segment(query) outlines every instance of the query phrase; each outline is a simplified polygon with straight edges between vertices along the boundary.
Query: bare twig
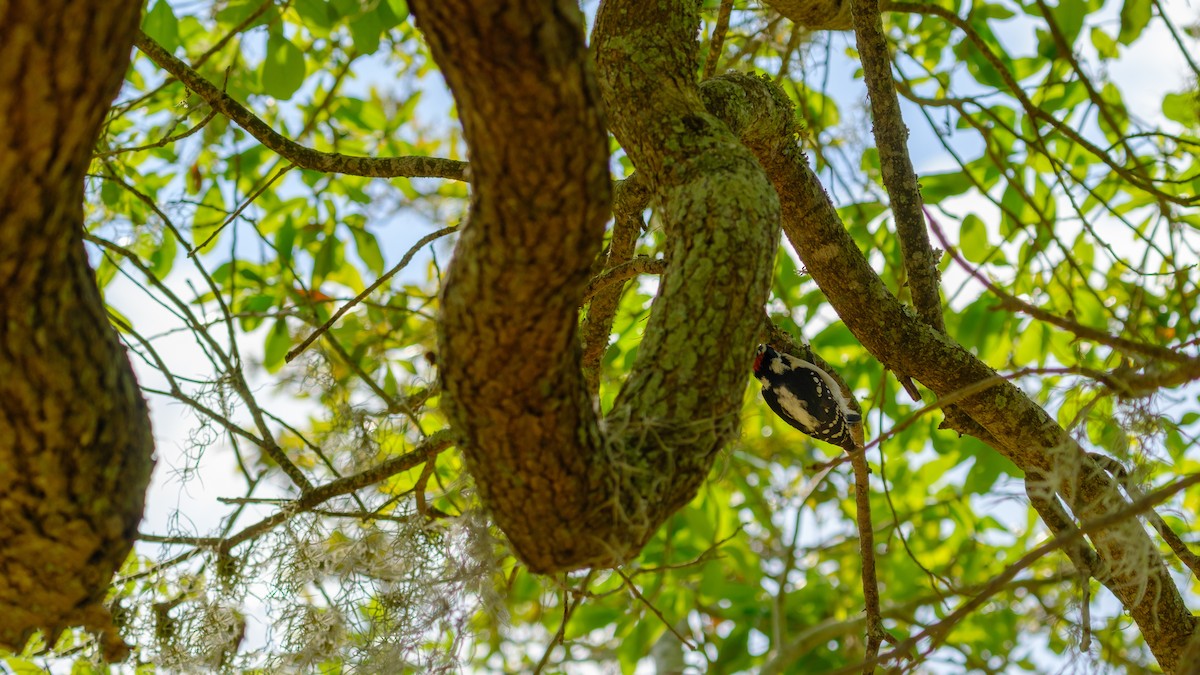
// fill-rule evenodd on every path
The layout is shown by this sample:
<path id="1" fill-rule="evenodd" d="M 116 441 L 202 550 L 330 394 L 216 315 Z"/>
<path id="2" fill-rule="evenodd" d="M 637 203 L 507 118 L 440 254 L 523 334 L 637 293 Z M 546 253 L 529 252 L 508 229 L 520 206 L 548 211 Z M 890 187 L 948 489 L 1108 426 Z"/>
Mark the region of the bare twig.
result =
<path id="1" fill-rule="evenodd" d="M 585 290 L 584 295 L 585 300 L 593 297 L 614 285 L 644 274 L 662 274 L 668 265 L 666 260 L 649 256 L 637 256 L 617 265 L 606 269 L 591 280 Z"/>
<path id="2" fill-rule="evenodd" d="M 1026 114 L 1033 120 L 1043 121 L 1096 157 L 1123 179 L 1163 201 L 1183 205 L 1190 205 L 1200 202 L 1200 196 L 1172 194 L 1164 191 L 1115 160 L 1106 152 L 1085 138 L 1069 124 L 1056 118 L 1035 104 L 993 50 L 969 24 L 952 10 L 934 4 L 891 0 L 881 0 L 882 10 L 930 15 L 939 17 L 962 31 L 988 63 L 996 68 L 1007 89 L 1020 103 Z"/>
<path id="3" fill-rule="evenodd" d="M 1188 547 L 1186 543 L 1170 527 L 1152 508 L 1147 515 L 1148 520 L 1184 565 L 1190 569 L 1196 579 L 1200 581 L 1200 557 Z M 1124 465 L 1115 459 L 1099 453 L 1089 452 L 1088 455 L 1115 478 L 1123 487 L 1130 499 L 1138 499 L 1142 494 L 1136 483 Z"/>
<path id="4" fill-rule="evenodd" d="M 368 287 L 340 308 L 321 326 L 315 330 L 299 345 L 288 352 L 285 357 L 285 361 L 290 363 L 295 357 L 301 353 L 315 340 L 327 331 L 350 309 L 359 303 L 411 262 L 416 253 L 426 245 L 441 237 L 456 231 L 458 227 L 452 226 L 438 230 L 423 237 L 405 254 L 399 262 Z"/>
<path id="5" fill-rule="evenodd" d="M 272 175 L 264 182 L 218 225 L 214 229 L 212 233 L 201 243 L 197 245 L 188 252 L 188 258 L 193 257 L 215 239 L 226 226 L 231 223 L 270 186 L 296 165 L 289 163 Z"/>
<path id="6" fill-rule="evenodd" d="M 562 595 L 563 617 L 559 627 L 546 649 L 541 659 L 533 671 L 534 675 L 539 675 L 548 663 L 554 648 L 562 643 L 565 637 L 565 629 L 573 613 L 588 595 L 587 588 L 595 574 L 595 569 L 589 571 L 580 584 L 578 592 L 568 587 L 562 587 Z M 566 597 L 570 594 L 574 594 L 573 598 L 569 603 Z"/>
<path id="7" fill-rule="evenodd" d="M 377 483 L 397 473 L 409 470 L 424 462 L 432 460 L 440 452 L 454 444 L 451 430 L 445 429 L 431 435 L 410 452 L 384 461 L 374 467 L 308 490 L 298 499 L 288 502 L 275 513 L 244 528 L 234 535 L 222 539 L 214 546 L 219 554 L 227 554 L 238 545 L 256 538 L 296 515 L 310 510 L 328 500 Z"/>
<path id="8" fill-rule="evenodd" d="M 874 663 L 884 636 L 884 629 L 882 623 L 876 567 L 874 537 L 870 506 L 870 490 L 869 479 L 870 471 L 864 452 L 855 452 L 851 457 L 855 478 L 855 490 L 857 522 L 859 533 L 862 580 L 867 621 L 866 630 L 866 656 L 867 662 L 863 670 L 864 675 L 875 672 Z"/>
<path id="9" fill-rule="evenodd" d="M 270 430 L 260 407 L 251 393 L 240 367 L 234 364 L 229 357 L 207 330 L 188 305 L 144 264 L 138 255 L 126 248 L 89 233 L 84 233 L 84 239 L 121 255 L 137 268 L 158 291 L 168 298 L 175 307 L 186 317 L 185 321 L 193 330 L 213 351 L 221 361 L 223 367 L 239 397 L 247 407 L 262 437 L 257 439 L 235 426 L 230 429 L 245 435 L 261 447 L 302 492 L 310 490 L 311 484 L 301 469 L 294 464 L 279 446 Z M 169 395 L 179 398 L 182 394 L 177 389 Z M 190 404 L 199 409 L 204 408 L 197 402 Z"/>
<path id="10" fill-rule="evenodd" d="M 641 601 L 667 628 L 682 643 L 690 649 L 694 651 L 698 648 L 688 639 L 681 634 L 676 629 L 663 615 L 660 610 L 647 600 L 637 587 L 635 583 L 619 568 L 612 568 L 624 580 L 627 587 L 633 595 Z"/>
<path id="11" fill-rule="evenodd" d="M 155 142 L 139 146 L 118 148 L 93 154 L 93 159 L 102 159 L 122 154 L 147 150 L 160 147 L 188 137 L 203 129 L 217 114 L 217 110 L 212 110 L 198 123 L 189 129 L 174 135 L 168 135 Z"/>

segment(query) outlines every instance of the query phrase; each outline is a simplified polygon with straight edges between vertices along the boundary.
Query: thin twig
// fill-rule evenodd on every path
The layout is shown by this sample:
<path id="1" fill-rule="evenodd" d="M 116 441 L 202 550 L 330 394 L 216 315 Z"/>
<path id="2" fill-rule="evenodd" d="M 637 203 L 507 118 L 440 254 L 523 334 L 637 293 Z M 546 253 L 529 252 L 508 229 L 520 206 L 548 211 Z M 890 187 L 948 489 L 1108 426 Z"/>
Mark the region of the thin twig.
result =
<path id="1" fill-rule="evenodd" d="M 1190 569 L 1196 579 L 1200 581 L 1200 556 L 1193 552 L 1155 510 L 1151 510 L 1146 517 L 1152 525 L 1184 565 Z M 1099 453 L 1089 452 L 1088 455 L 1100 466 L 1114 477 L 1125 490 L 1130 499 L 1136 499 L 1141 496 L 1141 491 L 1124 465 L 1115 459 Z"/>
<path id="2" fill-rule="evenodd" d="M 436 231 L 421 238 L 402 258 L 399 262 L 373 283 L 339 309 L 321 326 L 315 330 L 299 345 L 288 352 L 285 357 L 285 361 L 290 363 L 294 358 L 305 350 L 309 345 L 333 326 L 345 313 L 363 300 L 407 265 L 421 248 L 441 237 L 456 231 L 458 227 L 450 226 Z"/>
<path id="3" fill-rule="evenodd" d="M 870 471 L 864 452 L 855 452 L 851 459 L 855 477 L 856 516 L 859 533 L 862 580 L 867 621 L 866 630 L 866 657 L 868 662 L 863 669 L 864 675 L 869 675 L 874 672 L 874 661 L 877 657 L 884 633 L 881 616 L 878 583 L 877 578 L 873 527 L 870 509 L 870 488 L 869 481 Z"/>
<path id="4" fill-rule="evenodd" d="M 932 3 L 881 0 L 882 10 L 937 16 L 962 31 L 988 63 L 993 66 L 1007 89 L 1018 100 L 1029 119 L 1045 121 L 1073 142 L 1095 156 L 1119 176 L 1139 188 L 1153 195 L 1159 200 L 1186 206 L 1200 202 L 1200 195 L 1172 194 L 1159 189 L 1151 182 L 1131 171 L 1087 139 L 1069 124 L 1056 118 L 1032 101 L 1010 71 L 987 42 L 961 17 L 952 10 Z M 1046 150 L 1047 157 L 1054 155 Z"/>
<path id="5" fill-rule="evenodd" d="M 221 540 L 216 546 L 218 553 L 227 554 L 240 544 L 258 537 L 296 515 L 310 510 L 328 500 L 374 484 L 400 472 L 409 470 L 421 463 L 434 459 L 438 453 L 453 445 L 453 434 L 447 428 L 431 435 L 409 452 L 384 461 L 373 467 L 306 491 L 301 497 L 284 505 L 275 513 L 242 529 L 237 533 Z"/>
<path id="6" fill-rule="evenodd" d="M 203 242 L 197 245 L 188 252 L 188 257 L 192 258 L 216 238 L 224 228 L 231 223 L 268 188 L 291 169 L 295 168 L 295 164 L 289 163 L 271 176 L 249 196 L 230 214 L 223 220 Z"/>
<path id="7" fill-rule="evenodd" d="M 661 274 L 666 270 L 667 264 L 666 260 L 649 256 L 636 256 L 612 267 L 606 269 L 591 280 L 585 290 L 583 299 L 587 300 L 613 285 L 644 274 Z"/>
<path id="8" fill-rule="evenodd" d="M 957 264 L 1005 303 L 1034 318 L 1070 331 L 1079 337 L 1103 344 L 1121 352 L 1137 354 L 1185 365 L 1188 369 L 1184 374 L 1200 377 L 1200 359 L 1187 356 L 1169 348 L 1115 336 L 1104 331 L 1077 323 L 1019 299 L 1000 288 L 962 257 L 961 253 L 951 244 L 934 216 L 926 209 L 925 214 L 935 235 L 943 247 L 952 257 Z"/>
<path id="9" fill-rule="evenodd" d="M 137 268 L 159 292 L 166 296 L 185 317 L 185 321 L 193 330 L 213 351 L 219 359 L 238 396 L 248 408 L 262 437 L 258 439 L 236 427 L 230 429 L 236 433 L 240 433 L 259 445 L 303 493 L 311 488 L 311 484 L 301 469 L 296 466 L 279 446 L 266 422 L 261 409 L 252 395 L 240 367 L 234 365 L 230 358 L 205 328 L 188 305 L 144 264 L 138 255 L 126 248 L 89 233 L 84 233 L 84 239 L 121 255 Z M 189 403 L 198 409 L 203 409 L 200 403 Z M 180 394 L 174 393 L 167 394 L 177 398 Z"/>
<path id="10" fill-rule="evenodd" d="M 204 128 L 217 114 L 217 110 L 211 110 L 197 125 L 175 135 L 169 135 L 155 142 L 139 146 L 118 148 L 94 154 L 92 159 L 102 159 L 122 154 L 147 150 L 165 146 L 170 143 L 189 137 Z"/>
<path id="11" fill-rule="evenodd" d="M 674 626 L 670 623 L 656 607 L 646 599 L 630 578 L 620 568 L 612 568 L 624 580 L 627 587 L 635 597 L 639 599 L 667 628 L 682 643 L 690 649 L 694 651 L 698 648 L 689 640 L 677 631 Z"/>
<path id="12" fill-rule="evenodd" d="M 534 670 L 534 675 L 539 675 L 548 663 L 550 657 L 555 647 L 561 644 L 565 638 L 565 630 L 570 619 L 574 612 L 586 597 L 588 597 L 587 588 L 595 574 L 595 569 L 589 571 L 580 584 L 578 593 L 568 587 L 562 587 L 563 618 L 555 635 L 548 645 L 542 657 Z M 567 602 L 567 594 L 574 594 L 572 602 Z"/>

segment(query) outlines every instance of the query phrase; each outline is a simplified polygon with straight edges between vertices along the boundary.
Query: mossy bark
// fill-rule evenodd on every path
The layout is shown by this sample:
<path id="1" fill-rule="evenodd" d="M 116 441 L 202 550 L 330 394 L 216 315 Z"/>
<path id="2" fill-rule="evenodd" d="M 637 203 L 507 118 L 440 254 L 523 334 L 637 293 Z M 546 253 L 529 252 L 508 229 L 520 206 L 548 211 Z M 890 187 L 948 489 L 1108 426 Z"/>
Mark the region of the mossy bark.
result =
<path id="1" fill-rule="evenodd" d="M 122 81 L 140 12 L 139 1 L 10 0 L 0 5 L 0 431 L 0 645 L 18 650 L 33 630 L 46 629 L 52 637 L 67 626 L 84 625 L 101 633 L 109 658 L 121 657 L 124 648 L 100 602 L 113 573 L 127 556 L 135 536 L 151 468 L 152 440 L 146 408 L 124 350 L 109 323 L 82 245 L 84 176 L 101 122 Z"/>
<path id="2" fill-rule="evenodd" d="M 581 373 L 577 315 L 587 276 L 599 252 L 610 205 L 607 141 L 599 89 L 584 42 L 582 17 L 574 3 L 524 0 L 499 9 L 489 2 L 414 1 L 411 6 L 456 99 L 471 155 L 472 207 L 443 287 L 439 360 L 447 407 L 480 493 L 520 557 L 537 573 L 618 564 L 633 557 L 665 519 L 694 496 L 719 449 L 736 433 L 740 405 L 778 237 L 778 202 L 755 159 L 701 106 L 695 81 L 698 4 L 674 1 L 649 10 L 641 2 L 605 3 L 598 18 L 596 39 L 605 76 L 604 98 L 634 164 L 651 179 L 667 226 L 669 267 L 662 279 L 636 363 L 610 415 L 601 424 Z"/>

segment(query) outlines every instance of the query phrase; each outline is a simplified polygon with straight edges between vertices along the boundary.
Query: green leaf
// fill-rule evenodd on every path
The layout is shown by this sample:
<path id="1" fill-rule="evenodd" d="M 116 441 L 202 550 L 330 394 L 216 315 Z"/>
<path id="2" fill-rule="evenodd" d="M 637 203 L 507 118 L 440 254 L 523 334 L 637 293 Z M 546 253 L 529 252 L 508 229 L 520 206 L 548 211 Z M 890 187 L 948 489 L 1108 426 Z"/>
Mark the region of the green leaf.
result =
<path id="1" fill-rule="evenodd" d="M 176 258 L 178 246 L 176 237 L 171 230 L 166 229 L 163 233 L 162 243 L 150 254 L 151 270 L 156 278 L 163 279 L 168 275 Z"/>
<path id="2" fill-rule="evenodd" d="M 1121 25 L 1118 39 L 1121 44 L 1129 45 L 1140 36 L 1151 18 L 1152 6 L 1151 0 L 1125 0 L 1120 13 L 1120 19 Z"/>
<path id="3" fill-rule="evenodd" d="M 273 31 L 268 39 L 266 56 L 261 67 L 260 76 L 263 93 L 280 100 L 288 100 L 303 85 L 306 74 L 305 61 L 303 52 L 279 31 Z"/>
<path id="4" fill-rule="evenodd" d="M 352 227 L 351 230 L 359 256 L 367 266 L 369 270 L 377 275 L 382 275 L 384 267 L 384 259 L 376 236 L 370 232 L 364 229 Z"/>
<path id="5" fill-rule="evenodd" d="M 937 203 L 948 197 L 963 194 L 973 187 L 969 176 L 960 170 L 938 174 L 924 175 L 920 177 L 920 188 L 922 196 L 927 203 Z"/>
<path id="6" fill-rule="evenodd" d="M 263 3 L 258 0 L 232 0 L 223 8 L 217 12 L 216 19 L 221 23 L 227 25 L 240 25 L 249 17 L 260 9 Z M 279 15 L 268 12 L 259 15 L 248 28 L 260 25 Z"/>
<path id="7" fill-rule="evenodd" d="M 142 29 L 147 35 L 169 52 L 173 51 L 180 46 L 179 22 L 166 0 L 157 0 L 143 18 Z"/>
<path id="8" fill-rule="evenodd" d="M 1102 59 L 1107 59 L 1116 58 L 1119 54 L 1118 43 L 1102 29 L 1098 27 L 1091 27 L 1090 34 L 1091 41 L 1097 52 Z"/>
<path id="9" fill-rule="evenodd" d="M 1059 0 L 1058 4 L 1052 11 L 1052 16 L 1068 45 L 1073 47 L 1083 25 L 1084 19 L 1090 10 L 1084 0 Z"/>
<path id="10" fill-rule="evenodd" d="M 274 243 L 275 249 L 279 256 L 280 264 L 284 266 L 290 265 L 292 258 L 297 230 L 291 216 L 288 216 L 275 234 Z"/>
<path id="11" fill-rule="evenodd" d="M 384 27 L 377 12 L 364 12 L 350 21 L 349 27 L 356 51 L 362 55 L 374 54 L 379 48 Z"/>
<path id="12" fill-rule="evenodd" d="M 979 263 L 983 262 L 991 251 L 986 226 L 981 218 L 969 213 L 963 221 L 960 231 L 960 248 L 965 258 L 972 262 Z"/>
<path id="13" fill-rule="evenodd" d="M 266 312 L 276 304 L 276 297 L 268 294 L 255 294 L 245 299 L 239 306 L 239 312 L 244 313 L 240 318 L 242 330 L 247 332 L 255 330 L 263 321 L 262 316 L 251 316 Z"/>
<path id="14" fill-rule="evenodd" d="M 408 19 L 409 12 L 406 0 L 387 0 L 387 4 L 398 21 L 398 23 L 402 23 Z"/>
<path id="15" fill-rule="evenodd" d="M 1166 95 L 1163 100 L 1162 107 L 1163 114 L 1169 119 L 1189 127 L 1195 127 L 1200 126 L 1200 91 L 1182 93 L 1171 93 Z"/>
<path id="16" fill-rule="evenodd" d="M 102 203 L 107 206 L 114 207 L 119 203 L 122 192 L 120 187 L 115 181 L 105 180 L 101 184 L 101 189 L 100 191 Z"/>
<path id="17" fill-rule="evenodd" d="M 1048 348 L 1047 341 L 1049 337 L 1049 330 L 1043 323 L 1035 322 L 1028 325 L 1019 335 L 1015 352 L 1013 357 L 1016 365 L 1021 367 L 1035 365 L 1039 367 L 1044 365 Z"/>
<path id="18" fill-rule="evenodd" d="M 305 26 L 320 28 L 322 33 L 331 29 L 339 17 L 338 13 L 334 5 L 323 0 L 294 0 L 293 7 L 303 20 Z"/>
<path id="19" fill-rule="evenodd" d="M 286 322 L 282 319 L 277 319 L 274 323 L 271 330 L 268 334 L 265 341 L 263 365 L 269 373 L 275 373 L 285 364 L 284 359 L 293 342 L 287 329 Z"/>
<path id="20" fill-rule="evenodd" d="M 315 290 L 320 284 L 342 261 L 341 251 L 342 247 L 340 242 L 335 236 L 325 236 L 314 258 L 312 274 L 312 286 Z"/>

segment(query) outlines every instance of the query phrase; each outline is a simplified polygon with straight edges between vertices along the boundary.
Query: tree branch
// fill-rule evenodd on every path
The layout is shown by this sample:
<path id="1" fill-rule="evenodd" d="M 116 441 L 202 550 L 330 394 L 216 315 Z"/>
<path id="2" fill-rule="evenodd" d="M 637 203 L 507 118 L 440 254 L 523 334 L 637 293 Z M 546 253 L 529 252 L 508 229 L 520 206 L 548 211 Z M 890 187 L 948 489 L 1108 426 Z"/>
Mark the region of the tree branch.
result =
<path id="1" fill-rule="evenodd" d="M 166 50 L 143 32 L 138 31 L 134 45 L 157 65 L 178 79 L 215 109 L 236 123 L 265 146 L 299 167 L 310 170 L 359 176 L 388 178 L 399 177 L 433 177 L 464 181 L 468 179 L 466 162 L 440 158 L 412 156 L 385 158 L 364 157 L 322 152 L 301 145 L 281 135 L 243 106 Z"/>
<path id="2" fill-rule="evenodd" d="M 713 76 L 723 50 L 725 37 L 727 33 L 733 5 L 733 0 L 722 0 L 719 10 L 718 17 L 712 36 L 709 42 L 709 50 L 705 61 L 702 78 L 707 79 Z"/>
<path id="3" fill-rule="evenodd" d="M 864 666 L 863 675 L 869 675 L 875 671 L 873 661 L 877 656 L 885 633 L 883 628 L 876 568 L 874 536 L 870 506 L 870 488 L 869 481 L 870 471 L 865 454 L 861 449 L 852 454 L 851 458 L 855 480 L 856 517 L 859 534 L 862 580 L 866 619 L 866 639 L 865 655 L 868 663 Z"/>
<path id="4" fill-rule="evenodd" d="M 717 451 L 736 435 L 746 378 L 769 287 L 778 240 L 776 198 L 756 161 L 729 130 L 704 109 L 694 77 L 699 65 L 698 4 L 689 0 L 647 3 L 636 0 L 605 0 L 598 13 L 593 41 L 601 89 L 611 128 L 639 173 L 644 173 L 655 195 L 666 238 L 664 258 L 668 260 L 634 365 L 606 421 L 606 429 L 619 429 L 620 460 L 625 467 L 615 489 L 622 499 L 618 515 L 632 523 L 630 530 L 648 538 L 667 516 L 691 500 L 708 474 Z M 766 137 L 788 133 L 789 124 L 763 118 L 747 132 Z"/>
<path id="5" fill-rule="evenodd" d="M 665 519 L 695 496 L 720 448 L 736 435 L 746 375 L 778 243 L 778 202 L 753 156 L 701 105 L 696 87 L 698 6 L 689 0 L 674 0 L 661 4 L 608 0 L 596 19 L 595 53 L 613 129 L 655 195 L 665 226 L 668 263 L 632 370 L 602 429 L 581 372 L 577 333 L 578 309 L 602 239 L 610 204 L 606 129 L 582 31 L 582 16 L 551 0 L 522 0 L 499 15 L 481 0 L 422 1 L 411 4 L 456 100 L 472 159 L 473 202 L 443 288 L 439 342 L 441 375 L 448 412 L 482 496 L 519 557 L 538 573 L 619 564 L 637 553 Z M 783 132 L 785 125 L 758 130 L 764 136 Z"/>
<path id="6" fill-rule="evenodd" d="M 482 498 L 518 555 L 535 572 L 547 573 L 610 561 L 618 544 L 608 544 L 605 531 L 584 525 L 606 502 L 600 468 L 602 454 L 598 422 L 580 370 L 577 325 L 582 295 L 601 243 L 610 208 L 607 138 L 583 32 L 583 15 L 548 0 L 521 0 L 501 12 L 484 0 L 415 0 L 409 4 L 456 101 L 471 159 L 472 204 L 442 288 L 442 313 L 438 328 L 439 366 L 446 411 Z"/>
<path id="7" fill-rule="evenodd" d="M 623 281 L 631 277 L 616 278 L 612 273 L 632 258 L 638 238 L 644 228 L 642 213 L 650 198 L 648 182 L 636 173 L 616 183 L 613 196 L 614 225 L 604 271 L 590 282 L 584 297 L 590 300 L 586 317 L 581 326 L 583 350 L 582 367 L 588 391 L 595 395 L 599 390 L 600 362 L 607 347 L 612 326 L 624 288 L 624 283 L 610 287 L 600 279 L 606 276 L 612 281 Z"/>
<path id="8" fill-rule="evenodd" d="M 949 241 L 936 219 L 927 210 L 926 215 L 937 239 L 958 265 L 971 276 L 982 284 L 1005 305 L 1037 319 L 1068 331 L 1080 338 L 1108 346 L 1114 350 L 1127 354 L 1136 354 L 1182 365 L 1182 369 L 1172 380 L 1179 377 L 1200 378 L 1200 359 L 1186 355 L 1169 348 L 1112 335 L 1102 330 L 1083 325 L 1026 302 L 1010 294 L 995 284 L 967 261 Z"/>
<path id="9" fill-rule="evenodd" d="M 853 28 L 850 0 L 764 0 L 764 3 L 790 20 L 810 30 L 848 30 Z"/>
<path id="10" fill-rule="evenodd" d="M 852 4 L 856 39 L 871 104 L 873 131 L 880 160 L 882 178 L 889 196 L 914 307 L 920 317 L 937 331 L 945 333 L 939 285 L 938 256 L 933 252 L 922 214 L 922 201 L 920 191 L 907 147 L 908 131 L 902 117 L 892 76 L 891 57 L 882 28 L 878 0 L 847 0 Z"/>
<path id="11" fill-rule="evenodd" d="M 888 659 L 904 655 L 924 640 L 930 640 L 925 655 L 935 649 L 953 627 L 969 614 L 985 604 L 997 593 L 1003 590 L 1022 571 L 1044 556 L 1055 550 L 1080 543 L 1084 535 L 1092 535 L 1123 522 L 1136 522 L 1136 516 L 1189 487 L 1200 484 L 1200 472 L 1188 476 L 1159 490 L 1147 494 L 1131 503 L 1054 537 L 1023 556 L 990 581 L 985 587 L 943 619 L 903 642 L 890 652 L 879 656 L 874 663 L 885 663 Z M 1183 651 L 1189 634 L 1172 647 L 1176 657 Z M 853 672 L 854 666 L 836 670 L 832 675 Z M 1176 661 L 1164 665 L 1164 671 L 1175 672 Z"/>

